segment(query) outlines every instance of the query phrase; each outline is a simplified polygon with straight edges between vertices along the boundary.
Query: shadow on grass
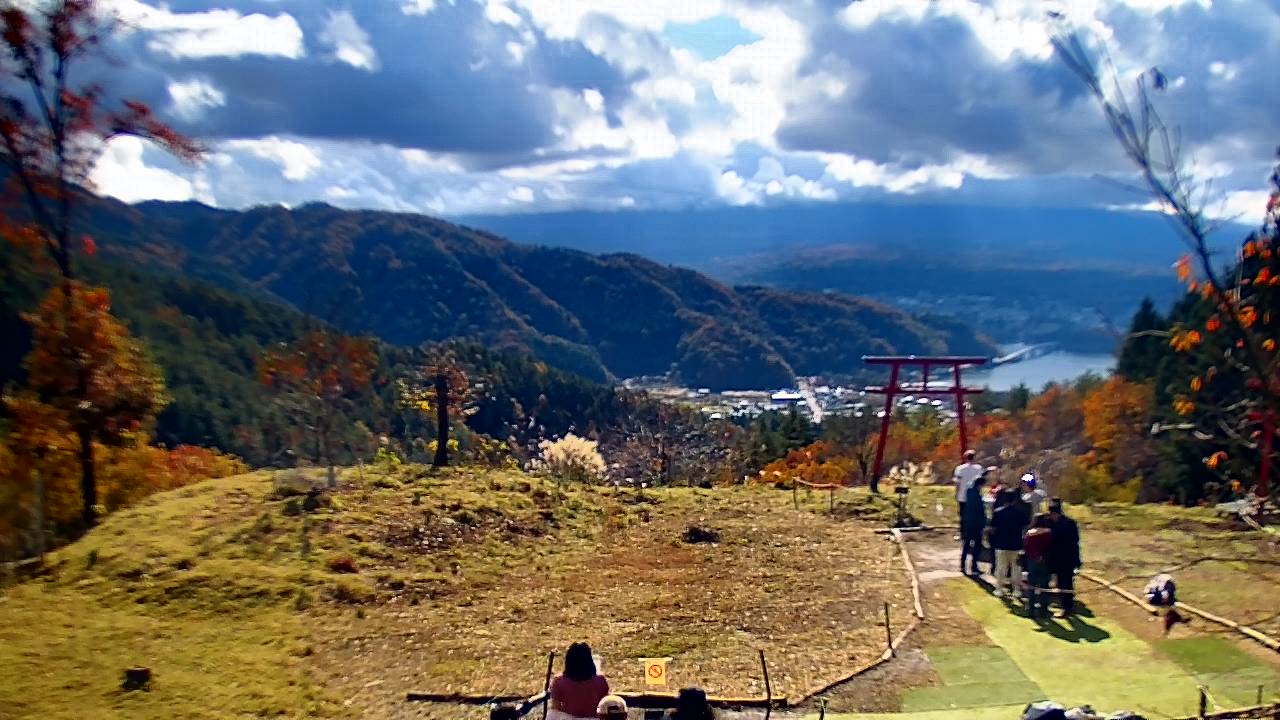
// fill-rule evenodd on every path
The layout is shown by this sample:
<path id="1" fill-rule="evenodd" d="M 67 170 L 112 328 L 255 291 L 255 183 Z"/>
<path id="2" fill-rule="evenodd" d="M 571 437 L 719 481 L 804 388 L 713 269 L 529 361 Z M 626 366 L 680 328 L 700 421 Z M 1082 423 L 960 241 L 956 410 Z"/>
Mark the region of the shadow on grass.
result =
<path id="1" fill-rule="evenodd" d="M 1084 642 L 1089 643 L 1101 642 L 1111 637 L 1110 633 L 1103 629 L 1087 622 L 1079 615 L 1073 614 L 1061 622 L 1053 618 L 1041 617 L 1035 619 L 1036 623 L 1041 630 L 1054 638 L 1074 643 Z"/>
<path id="2" fill-rule="evenodd" d="M 1041 631 L 1056 639 L 1074 643 L 1099 643 L 1111 637 L 1109 632 L 1086 621 L 1095 617 L 1095 613 L 1086 605 L 1077 600 L 1072 614 L 1065 618 L 1056 618 L 1049 616 L 1047 612 L 1027 617 L 1036 624 Z M 981 576 L 965 575 L 968 579 L 989 595 L 994 595 L 995 587 L 993 583 Z M 1006 594 L 1001 599 L 1004 605 L 1012 612 L 1016 612 L 1015 599 Z M 1025 601 L 1019 601 L 1023 608 L 1025 613 Z"/>

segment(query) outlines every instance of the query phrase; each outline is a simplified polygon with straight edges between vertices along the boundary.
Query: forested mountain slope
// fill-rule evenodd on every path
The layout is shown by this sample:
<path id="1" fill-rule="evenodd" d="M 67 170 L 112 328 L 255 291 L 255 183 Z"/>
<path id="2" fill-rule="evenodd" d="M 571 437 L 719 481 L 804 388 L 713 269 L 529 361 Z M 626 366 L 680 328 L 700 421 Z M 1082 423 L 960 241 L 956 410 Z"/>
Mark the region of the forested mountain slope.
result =
<path id="1" fill-rule="evenodd" d="M 352 332 L 372 333 L 398 346 L 462 337 L 530 351 L 559 367 L 596 379 L 676 372 L 685 383 L 716 388 L 772 387 L 789 383 L 796 374 L 856 372 L 865 353 L 986 353 L 989 343 L 962 328 L 919 319 L 880 304 L 850 296 L 729 287 L 691 270 L 661 265 L 630 254 L 595 255 L 573 250 L 514 244 L 496 236 L 422 215 L 344 210 L 317 203 L 291 209 L 275 206 L 239 211 L 218 210 L 193 203 L 145 203 L 135 206 L 99 199 L 87 210 L 86 226 L 109 256 L 201 277 L 236 290 L 266 293 Z"/>

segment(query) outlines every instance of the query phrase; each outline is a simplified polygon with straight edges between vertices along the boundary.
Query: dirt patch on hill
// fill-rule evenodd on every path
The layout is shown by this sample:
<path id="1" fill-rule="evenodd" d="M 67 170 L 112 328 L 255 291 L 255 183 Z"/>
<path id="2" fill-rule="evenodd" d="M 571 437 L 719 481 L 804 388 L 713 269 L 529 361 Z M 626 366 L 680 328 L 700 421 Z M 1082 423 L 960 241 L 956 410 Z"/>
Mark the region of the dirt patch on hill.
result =
<path id="1" fill-rule="evenodd" d="M 795 698 L 835 680 L 879 655 L 883 648 L 883 602 L 905 627 L 911 616 L 910 590 L 895 545 L 863 523 L 791 508 L 789 495 L 769 488 L 703 490 L 682 488 L 650 493 L 639 503 L 630 491 L 596 490 L 550 502 L 560 527 L 513 535 L 487 517 L 490 533 L 423 554 L 413 542 L 364 559 L 365 576 L 430 575 L 433 593 L 387 592 L 355 609 L 324 605 L 309 613 L 317 641 L 312 659 L 330 688 L 360 717 L 482 717 L 483 709 L 405 703 L 405 691 L 530 694 L 542 688 L 548 652 L 561 652 L 572 641 L 588 641 L 596 651 L 615 689 L 641 690 L 641 657 L 669 657 L 672 688 L 696 684 L 717 695 L 762 696 L 765 690 L 757 651 L 765 650 L 774 694 Z M 692 525 L 709 531 L 698 540 L 690 543 L 685 536 Z M 580 510 L 567 519 L 561 503 L 580 503 Z"/>

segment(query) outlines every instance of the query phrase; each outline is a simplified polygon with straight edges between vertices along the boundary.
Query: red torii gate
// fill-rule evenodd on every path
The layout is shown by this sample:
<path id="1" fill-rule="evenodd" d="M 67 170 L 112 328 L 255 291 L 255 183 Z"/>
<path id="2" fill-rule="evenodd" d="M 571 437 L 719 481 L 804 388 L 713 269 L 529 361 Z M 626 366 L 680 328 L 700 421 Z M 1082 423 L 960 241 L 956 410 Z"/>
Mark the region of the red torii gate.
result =
<path id="1" fill-rule="evenodd" d="M 902 394 L 930 396 L 950 396 L 954 398 L 958 416 L 958 427 L 962 456 L 968 448 L 965 415 L 965 396 L 984 392 L 979 388 L 963 387 L 961 380 L 961 367 L 983 365 L 988 361 L 985 357 L 945 356 L 863 356 L 864 362 L 873 365 L 890 365 L 890 378 L 887 386 L 866 386 L 863 391 L 869 393 L 884 394 L 886 399 L 870 483 L 871 491 L 877 492 L 895 397 Z M 929 371 L 934 366 L 949 367 L 954 381 L 952 386 L 944 389 L 929 389 Z M 905 365 L 922 367 L 922 380 L 920 385 L 900 383 L 900 368 Z"/>

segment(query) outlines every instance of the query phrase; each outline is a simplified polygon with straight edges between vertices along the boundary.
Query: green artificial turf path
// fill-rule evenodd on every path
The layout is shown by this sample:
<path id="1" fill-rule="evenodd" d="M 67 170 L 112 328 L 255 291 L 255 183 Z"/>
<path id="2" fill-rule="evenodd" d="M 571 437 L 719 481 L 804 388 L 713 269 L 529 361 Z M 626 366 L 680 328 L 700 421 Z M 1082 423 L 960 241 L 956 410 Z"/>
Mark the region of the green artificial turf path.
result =
<path id="1" fill-rule="evenodd" d="M 1195 676 L 1218 704 L 1228 708 L 1257 704 L 1260 687 L 1264 703 L 1280 696 L 1280 673 L 1256 660 L 1231 642 L 1218 637 L 1163 640 L 1156 647 Z"/>
<path id="2" fill-rule="evenodd" d="M 1228 709 L 1255 704 L 1259 685 L 1264 688 L 1264 702 L 1280 695 L 1280 675 L 1227 640 L 1218 637 L 1165 640 L 1152 646 L 1105 616 L 1034 620 L 1021 616 L 968 580 L 949 580 L 946 594 L 979 623 L 995 646 L 937 647 L 925 649 L 942 683 L 938 686 L 908 689 L 902 695 L 902 713 L 828 715 L 833 720 L 965 720 L 1017 718 L 1026 703 L 1048 698 L 1069 707 L 1088 703 L 1103 714 L 1126 709 L 1154 717 L 1182 717 L 1196 714 L 1199 686 L 1206 687 L 1214 701 L 1214 709 Z"/>
<path id="3" fill-rule="evenodd" d="M 902 698 L 902 711 L 908 712 L 1016 705 L 1020 707 L 1032 702 L 1046 698 L 1044 692 L 1024 674 L 1002 648 L 987 646 L 929 647 L 927 654 L 942 683 L 940 686 L 916 688 L 906 691 Z"/>
<path id="4" fill-rule="evenodd" d="M 1198 701 L 1198 681 L 1178 664 L 1106 617 L 1075 617 L 1068 620 L 1053 619 L 1033 620 L 1019 615 L 972 583 L 956 580 L 949 589 L 970 615 L 981 623 L 988 636 L 1004 649 L 1029 678 L 1040 686 L 1051 699 L 1066 706 L 1089 704 L 1103 713 L 1129 709 L 1146 715 L 1179 717 L 1194 714 Z"/>

